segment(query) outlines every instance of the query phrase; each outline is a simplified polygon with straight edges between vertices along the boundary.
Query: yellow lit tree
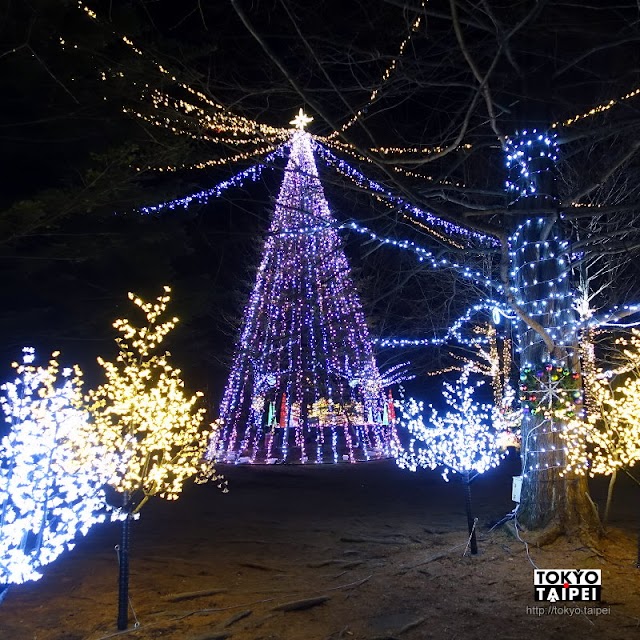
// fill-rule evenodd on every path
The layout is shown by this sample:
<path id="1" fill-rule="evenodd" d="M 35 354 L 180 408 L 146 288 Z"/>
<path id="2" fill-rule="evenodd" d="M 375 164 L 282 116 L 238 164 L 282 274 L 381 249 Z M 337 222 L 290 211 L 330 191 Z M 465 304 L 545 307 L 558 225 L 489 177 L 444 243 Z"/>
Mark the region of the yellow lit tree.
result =
<path id="1" fill-rule="evenodd" d="M 582 474 L 610 476 L 607 500 L 603 520 L 605 524 L 608 518 L 614 486 L 618 472 L 623 471 L 639 485 L 640 480 L 630 471 L 640 459 L 640 330 L 633 329 L 630 338 L 617 338 L 616 343 L 620 348 L 622 362 L 619 367 L 607 371 L 591 366 L 585 370 L 584 379 L 585 392 L 588 397 L 587 412 L 584 420 L 577 417 L 568 420 L 563 436 L 567 444 L 567 470 Z"/>
<path id="2" fill-rule="evenodd" d="M 106 382 L 87 394 L 87 405 L 102 443 L 112 452 L 116 453 L 110 484 L 123 496 L 122 540 L 120 547 L 120 589 L 118 615 L 118 630 L 126 629 L 128 620 L 128 559 L 130 520 L 153 495 L 173 501 L 178 498 L 187 479 L 195 476 L 197 480 L 220 479 L 202 457 L 211 432 L 200 428 L 206 410 L 198 405 L 202 393 L 198 392 L 193 395 L 186 393 L 180 370 L 171 366 L 168 352 L 159 352 L 159 348 L 167 334 L 176 326 L 178 318 L 164 316 L 170 297 L 170 288 L 165 286 L 164 293 L 153 302 L 146 302 L 131 292 L 129 297 L 146 318 L 145 326 L 137 327 L 127 319 L 117 319 L 113 325 L 121 335 L 116 340 L 120 350 L 114 363 L 98 358 L 106 376 Z"/>

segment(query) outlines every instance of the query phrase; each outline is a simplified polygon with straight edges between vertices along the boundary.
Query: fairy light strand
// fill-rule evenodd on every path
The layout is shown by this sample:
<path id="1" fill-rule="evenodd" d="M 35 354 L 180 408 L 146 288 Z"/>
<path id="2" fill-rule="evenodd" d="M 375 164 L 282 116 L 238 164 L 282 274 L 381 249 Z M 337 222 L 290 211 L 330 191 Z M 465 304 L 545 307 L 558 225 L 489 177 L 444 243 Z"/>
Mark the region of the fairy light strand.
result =
<path id="1" fill-rule="evenodd" d="M 623 95 L 616 99 L 612 99 L 607 102 L 599 104 L 584 112 L 572 116 L 564 120 L 555 122 L 551 126 L 551 128 L 556 129 L 563 127 L 569 127 L 576 123 L 608 111 L 621 103 L 640 95 L 640 87 L 639 87 Z"/>
<path id="2" fill-rule="evenodd" d="M 356 161 L 373 165 L 374 161 L 371 157 L 362 155 L 352 144 L 330 139 L 322 136 L 314 136 L 315 140 L 326 145 L 333 150 L 347 154 Z M 390 169 L 395 172 L 411 178 L 427 181 L 437 185 L 459 188 L 465 188 L 465 184 L 460 181 L 455 181 L 444 179 L 437 179 L 432 176 L 416 172 L 397 165 L 389 165 Z M 423 149 L 424 154 L 438 153 L 443 150 L 440 146 L 430 149 Z M 387 153 L 392 151 L 392 149 L 373 148 L 368 150 L 371 153 Z M 417 150 L 408 149 L 407 152 L 412 152 L 420 153 Z M 469 149 L 471 145 L 467 145 Z"/>
<path id="3" fill-rule="evenodd" d="M 139 211 L 144 214 L 148 214 L 157 213 L 164 210 L 173 210 L 177 208 L 187 208 L 193 204 L 197 203 L 202 205 L 207 203 L 209 199 L 220 197 L 225 191 L 233 187 L 238 187 L 243 185 L 246 180 L 256 181 L 260 178 L 262 171 L 266 168 L 278 157 L 283 157 L 289 145 L 287 144 L 281 146 L 263 159 L 262 163 L 254 165 L 217 184 L 214 187 L 179 198 L 154 205 L 145 206 L 140 208 Z"/>
<path id="4" fill-rule="evenodd" d="M 482 336 L 477 336 L 470 338 L 466 338 L 460 333 L 460 329 L 466 324 L 472 321 L 475 316 L 481 313 L 487 313 L 492 314 L 495 309 L 499 308 L 502 313 L 507 313 L 507 308 L 504 303 L 497 300 L 489 299 L 481 303 L 472 306 L 448 328 L 446 332 L 443 336 L 439 337 L 416 339 L 402 338 L 390 338 L 378 339 L 377 343 L 380 348 L 396 348 L 430 346 L 440 346 L 448 343 L 451 338 L 455 338 L 458 343 L 469 346 L 475 346 L 481 343 L 487 343 L 487 339 Z M 514 319 L 514 317 L 507 314 L 507 317 Z"/>
<path id="5" fill-rule="evenodd" d="M 383 245 L 387 245 L 406 250 L 415 254 L 420 262 L 425 262 L 430 265 L 432 269 L 453 269 L 464 278 L 472 281 L 476 283 L 500 291 L 504 290 L 502 284 L 494 281 L 481 272 L 470 267 L 464 265 L 460 262 L 437 254 L 418 245 L 414 241 L 402 240 L 386 237 L 376 233 L 370 229 L 353 222 L 340 225 L 340 229 L 352 230 L 356 232 L 367 236 L 372 240 L 378 241 Z M 308 229 L 312 231 L 313 227 Z"/>
<path id="6" fill-rule="evenodd" d="M 387 201 L 402 211 L 431 228 L 436 227 L 446 233 L 440 238 L 450 243 L 455 241 L 449 236 L 457 236 L 469 242 L 476 241 L 495 246 L 499 246 L 499 241 L 492 237 L 445 220 L 429 212 L 424 211 L 400 197 L 395 195 L 390 191 L 375 181 L 369 178 L 343 160 L 334 155 L 331 151 L 316 141 L 314 147 L 319 157 L 329 165 L 337 169 L 342 173 L 350 178 L 357 184 L 368 191 L 380 201 Z"/>
<path id="7" fill-rule="evenodd" d="M 418 30 L 422 22 L 423 16 L 419 15 L 412 23 L 408 34 L 401 43 L 397 54 L 383 73 L 380 81 L 377 87 L 373 89 L 366 104 L 355 112 L 353 116 L 340 127 L 340 129 L 331 133 L 327 138 L 332 139 L 343 133 L 357 122 L 377 98 L 381 90 L 391 77 L 404 53 L 413 36 Z M 426 5 L 426 0 L 421 0 L 421 8 L 424 12 Z"/>

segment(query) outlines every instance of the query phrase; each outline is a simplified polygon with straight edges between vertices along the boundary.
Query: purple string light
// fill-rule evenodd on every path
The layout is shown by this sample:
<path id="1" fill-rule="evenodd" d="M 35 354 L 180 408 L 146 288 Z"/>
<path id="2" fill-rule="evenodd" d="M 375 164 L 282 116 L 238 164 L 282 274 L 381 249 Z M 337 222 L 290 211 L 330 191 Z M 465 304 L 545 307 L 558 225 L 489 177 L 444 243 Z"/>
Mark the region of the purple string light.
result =
<path id="1" fill-rule="evenodd" d="M 245 310 L 244 321 L 233 364 L 220 407 L 221 430 L 211 442 L 207 456 L 222 462 L 328 462 L 365 460 L 390 456 L 390 440 L 396 436 L 383 390 L 385 380 L 378 369 L 359 297 L 350 276 L 350 269 L 339 238 L 336 222 L 329 209 L 318 175 L 309 134 L 299 131 L 292 136 L 290 155 L 265 244 L 253 291 Z"/>

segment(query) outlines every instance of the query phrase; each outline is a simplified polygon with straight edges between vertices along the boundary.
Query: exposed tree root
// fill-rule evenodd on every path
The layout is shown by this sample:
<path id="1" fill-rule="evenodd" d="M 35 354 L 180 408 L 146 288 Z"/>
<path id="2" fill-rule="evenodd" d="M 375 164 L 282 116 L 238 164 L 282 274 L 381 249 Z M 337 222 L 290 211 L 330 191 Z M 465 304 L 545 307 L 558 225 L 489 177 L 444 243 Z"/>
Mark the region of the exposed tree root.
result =
<path id="1" fill-rule="evenodd" d="M 354 537 L 353 537 L 340 537 L 340 542 L 361 543 L 388 544 L 397 545 L 408 544 L 408 540 L 392 540 L 381 538 Z"/>
<path id="2" fill-rule="evenodd" d="M 231 636 L 231 632 L 219 631 L 213 631 L 200 635 L 191 637 L 187 640 L 225 640 Z"/>
<path id="3" fill-rule="evenodd" d="M 227 628 L 239 621 L 251 615 L 253 610 L 245 610 L 241 612 L 229 618 L 229 619 L 222 623 L 221 628 Z"/>
<path id="4" fill-rule="evenodd" d="M 177 594 L 170 594 L 161 598 L 165 601 L 170 602 L 176 602 L 210 596 L 228 592 L 228 589 L 209 589 L 199 591 L 179 593 Z"/>
<path id="5" fill-rule="evenodd" d="M 287 602 L 272 608 L 273 611 L 281 611 L 285 612 L 305 610 L 323 604 L 330 599 L 330 596 L 319 596 L 317 597 L 311 598 Z"/>
<path id="6" fill-rule="evenodd" d="M 558 523 L 551 523 L 550 525 L 539 531 L 535 532 L 529 532 L 527 535 L 527 542 L 539 548 L 550 545 L 564 534 L 563 527 Z"/>
<path id="7" fill-rule="evenodd" d="M 400 635 L 406 632 L 423 624 L 426 620 L 426 618 L 420 618 L 416 620 L 411 622 L 410 622 L 394 633 Z"/>
<path id="8" fill-rule="evenodd" d="M 258 570 L 267 572 L 271 572 L 284 573 L 285 571 L 281 569 L 262 564 L 250 562 L 240 562 L 239 566 Z"/>

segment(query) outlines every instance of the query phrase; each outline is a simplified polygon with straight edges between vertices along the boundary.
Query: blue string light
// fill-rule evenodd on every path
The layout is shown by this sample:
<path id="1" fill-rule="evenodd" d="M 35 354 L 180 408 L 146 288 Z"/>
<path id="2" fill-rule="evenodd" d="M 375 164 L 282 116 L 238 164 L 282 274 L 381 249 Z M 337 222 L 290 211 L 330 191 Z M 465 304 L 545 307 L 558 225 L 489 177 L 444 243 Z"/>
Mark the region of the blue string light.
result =
<path id="1" fill-rule="evenodd" d="M 151 206 L 142 207 L 138 210 L 144 214 L 151 214 L 166 210 L 173 210 L 177 208 L 186 208 L 195 203 L 204 204 L 211 198 L 218 198 L 229 188 L 242 186 L 247 179 L 254 182 L 258 180 L 261 175 L 263 170 L 277 158 L 286 156 L 289 146 L 288 141 L 266 156 L 261 163 L 256 164 L 219 183 L 213 187 L 187 196 Z"/>
<path id="2" fill-rule="evenodd" d="M 586 328 L 608 327 L 615 328 L 628 328 L 635 327 L 640 325 L 640 320 L 629 322 L 621 323 L 622 317 L 627 317 L 640 312 L 640 304 L 636 303 L 634 304 L 616 305 L 609 310 L 601 314 L 597 317 L 593 316 L 579 326 Z"/>
<path id="3" fill-rule="evenodd" d="M 421 209 L 393 193 L 375 181 L 367 177 L 345 161 L 340 159 L 328 149 L 315 140 L 314 149 L 318 155 L 328 166 L 332 166 L 352 179 L 360 186 L 383 198 L 411 216 L 431 226 L 438 228 L 453 236 L 462 237 L 466 242 L 477 241 L 495 247 L 499 246 L 499 241 L 495 238 L 466 228 L 443 219 L 431 213 Z"/>
<path id="4" fill-rule="evenodd" d="M 557 160 L 559 150 L 556 133 L 546 134 L 533 129 L 531 133 L 524 131 L 514 139 L 509 137 L 505 139 L 506 165 L 509 170 L 510 175 L 505 184 L 507 192 L 515 197 L 511 204 L 524 197 L 535 196 L 540 196 L 557 200 L 557 198 L 539 192 L 538 177 L 550 170 Z"/>
<path id="5" fill-rule="evenodd" d="M 342 225 L 338 228 L 352 230 L 358 233 L 369 236 L 371 240 L 376 240 L 383 244 L 397 247 L 411 252 L 415 254 L 420 262 L 426 262 L 434 269 L 450 268 L 456 270 L 463 278 L 471 280 L 477 284 L 489 287 L 499 292 L 504 290 L 503 286 L 499 283 L 493 281 L 479 271 L 463 265 L 457 262 L 441 256 L 436 257 L 435 253 L 418 245 L 414 242 L 406 240 L 399 240 L 382 236 L 363 226 L 358 225 L 354 222 L 350 222 Z"/>
<path id="6" fill-rule="evenodd" d="M 481 312 L 489 312 L 489 315 L 493 315 L 493 311 L 498 310 L 499 315 L 510 320 L 515 319 L 515 316 L 509 315 L 508 308 L 504 303 L 493 299 L 487 299 L 485 301 L 472 306 L 448 328 L 444 336 L 438 337 L 418 339 L 400 338 L 390 338 L 378 339 L 376 342 L 379 347 L 383 348 L 394 348 L 428 346 L 440 346 L 446 344 L 452 337 L 461 344 L 469 346 L 474 346 L 480 344 L 484 344 L 488 342 L 485 336 L 478 335 L 471 338 L 464 338 L 460 331 L 465 324 L 471 321 L 473 317 Z"/>

